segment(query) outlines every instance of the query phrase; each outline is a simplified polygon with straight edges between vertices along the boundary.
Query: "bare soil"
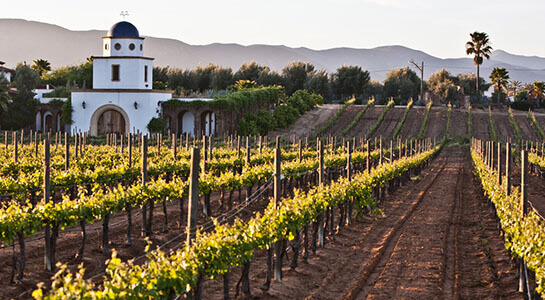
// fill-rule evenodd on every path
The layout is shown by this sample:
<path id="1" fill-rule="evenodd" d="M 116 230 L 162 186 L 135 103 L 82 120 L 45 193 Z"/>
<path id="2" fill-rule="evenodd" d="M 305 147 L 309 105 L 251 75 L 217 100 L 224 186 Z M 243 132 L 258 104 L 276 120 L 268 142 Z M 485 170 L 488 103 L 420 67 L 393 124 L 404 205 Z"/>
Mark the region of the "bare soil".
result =
<path id="1" fill-rule="evenodd" d="M 354 137 L 366 137 L 369 130 L 377 121 L 380 115 L 384 109 L 384 106 L 373 106 L 368 109 L 364 114 L 359 121 L 356 126 L 355 126 L 348 132 L 347 136 Z"/>
<path id="2" fill-rule="evenodd" d="M 472 136 L 478 139 L 485 140 L 491 140 L 491 135 L 488 111 L 484 110 L 476 109 L 472 109 Z"/>
<path id="3" fill-rule="evenodd" d="M 467 137 L 468 133 L 467 130 L 468 130 L 467 126 L 468 116 L 467 109 L 453 109 L 451 113 L 451 122 L 450 126 L 449 131 L 450 136 L 462 136 L 466 135 Z"/>
<path id="4" fill-rule="evenodd" d="M 382 137 L 388 140 L 392 139 L 396 127 L 399 122 L 401 122 L 404 112 L 406 108 L 404 107 L 392 107 L 388 111 L 383 120 L 375 132 L 374 136 L 378 137 Z"/>
<path id="5" fill-rule="evenodd" d="M 326 122 L 334 116 L 341 107 L 341 105 L 335 104 L 326 104 L 316 108 L 308 112 L 300 118 L 292 125 L 288 128 L 283 130 L 273 132 L 269 135 L 273 137 L 278 135 L 283 136 L 290 136 L 295 135 L 299 137 L 310 136 L 314 133 L 318 131 Z"/>
<path id="6" fill-rule="evenodd" d="M 364 107 L 363 105 L 350 105 L 340 116 L 338 122 L 329 128 L 322 134 L 325 136 L 331 135 L 333 136 L 338 135 L 353 122 L 358 113 L 362 111 Z"/>
<path id="7" fill-rule="evenodd" d="M 418 134 L 422 124 L 426 110 L 425 107 L 418 106 L 414 106 L 409 112 L 406 120 L 401 130 L 400 135 L 401 139 L 407 139 L 418 136 Z"/>
<path id="8" fill-rule="evenodd" d="M 512 124 L 509 121 L 507 112 L 495 112 L 491 115 L 493 116 L 496 133 L 499 140 L 505 142 L 510 138 L 512 139 L 510 140 L 516 140 L 515 131 Z"/>
<path id="9" fill-rule="evenodd" d="M 426 123 L 427 128 L 427 132 L 426 137 L 435 138 L 438 140 L 443 137 L 445 132 L 448 118 L 447 113 L 447 108 L 443 107 L 432 107 L 429 113 L 427 124 Z"/>
<path id="10" fill-rule="evenodd" d="M 301 259 L 297 268 L 290 270 L 288 263 L 284 263 L 282 282 L 274 282 L 267 292 L 260 289 L 266 278 L 265 251 L 256 252 L 250 269 L 251 291 L 254 299 L 523 299 L 517 291 L 516 269 L 505 248 L 496 226 L 496 222 L 481 191 L 478 180 L 474 177 L 467 148 L 446 148 L 416 180 L 399 189 L 379 205 L 383 213 L 376 217 L 364 216 L 348 227 L 342 228 L 338 234 L 328 237 L 326 245 L 305 261 Z M 223 299 L 223 281 L 218 279 L 205 282 L 203 295 L 205 299 Z M 230 276 L 229 284 L 231 298 L 235 293 L 235 289 L 240 273 L 240 268 L 234 268 Z"/>

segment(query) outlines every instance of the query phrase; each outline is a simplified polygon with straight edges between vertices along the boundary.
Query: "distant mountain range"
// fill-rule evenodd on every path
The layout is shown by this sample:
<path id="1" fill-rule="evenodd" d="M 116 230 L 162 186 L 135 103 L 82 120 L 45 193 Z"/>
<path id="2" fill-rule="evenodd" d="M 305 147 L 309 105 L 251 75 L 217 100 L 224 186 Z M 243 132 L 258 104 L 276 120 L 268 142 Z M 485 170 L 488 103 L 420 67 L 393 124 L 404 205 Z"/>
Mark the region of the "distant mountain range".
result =
<path id="1" fill-rule="evenodd" d="M 184 68 L 192 68 L 210 63 L 231 67 L 235 72 L 243 62 L 255 61 L 260 64 L 269 66 L 273 70 L 280 71 L 284 66 L 293 61 L 311 62 L 318 69 L 323 69 L 333 73 L 341 65 L 358 65 L 370 72 L 373 79 L 380 81 L 384 80 L 388 70 L 409 65 L 408 61 L 412 59 L 416 62 L 424 61 L 426 78 L 438 69 L 447 68 L 452 74 L 475 72 L 472 57 L 442 59 L 420 51 L 401 46 L 386 46 L 369 49 L 337 48 L 322 50 L 314 50 L 306 48 L 293 48 L 284 46 L 224 44 L 192 45 L 173 39 L 146 37 L 144 51 L 146 56 L 155 57 L 154 65 Z M 53 68 L 65 65 L 69 65 L 84 61 L 89 56 L 102 54 L 102 46 L 101 37 L 105 36 L 106 31 L 95 30 L 85 31 L 72 31 L 56 25 L 18 19 L 0 19 L 0 61 L 4 61 L 8 67 L 14 67 L 16 63 L 25 61 L 31 65 L 33 59 L 41 58 L 50 61 Z M 481 68 L 482 76 L 487 78 L 493 67 L 504 67 L 509 71 L 511 78 L 525 82 L 537 80 L 545 81 L 545 57 L 527 56 L 511 54 L 501 50 L 494 50 L 490 60 L 484 62 Z M 462 53 L 464 45 L 459 45 Z"/>

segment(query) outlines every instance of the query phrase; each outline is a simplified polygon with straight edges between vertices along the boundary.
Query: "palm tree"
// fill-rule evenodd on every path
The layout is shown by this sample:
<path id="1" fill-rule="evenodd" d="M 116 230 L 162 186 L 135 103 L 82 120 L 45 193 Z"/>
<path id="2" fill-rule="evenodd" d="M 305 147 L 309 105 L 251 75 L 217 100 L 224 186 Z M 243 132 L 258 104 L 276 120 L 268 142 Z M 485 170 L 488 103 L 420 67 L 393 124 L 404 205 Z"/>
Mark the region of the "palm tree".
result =
<path id="1" fill-rule="evenodd" d="M 42 59 L 38 59 L 33 61 L 35 63 L 32 65 L 32 69 L 33 69 L 39 73 L 40 77 L 45 73 L 51 71 L 51 67 L 49 62 L 46 60 Z"/>
<path id="2" fill-rule="evenodd" d="M 470 34 L 471 40 L 466 43 L 466 54 L 469 55 L 474 54 L 474 63 L 477 67 L 476 82 L 476 86 L 477 94 L 480 98 L 479 82 L 480 66 L 483 62 L 483 57 L 489 60 L 492 49 L 490 43 L 489 38 L 487 34 L 483 32 L 479 32 L 475 32 Z"/>
<path id="3" fill-rule="evenodd" d="M 536 98 L 537 102 L 537 107 L 540 107 L 540 102 L 543 97 L 545 94 L 545 83 L 542 81 L 535 81 L 532 85 L 532 87 L 530 91 L 529 91 L 532 96 Z"/>
<path id="4" fill-rule="evenodd" d="M 507 88 L 508 80 L 509 78 L 508 71 L 504 68 L 495 67 L 492 71 L 490 75 L 490 77 L 492 84 L 496 85 L 496 89 L 498 94 L 497 99 L 498 100 L 497 104 L 499 105 L 500 103 L 502 90 Z"/>
<path id="5" fill-rule="evenodd" d="M 517 94 L 517 91 L 520 91 L 522 88 L 522 82 L 517 80 L 512 80 L 509 82 L 508 89 L 508 90 L 513 92 L 513 101 L 515 101 L 515 98 Z"/>
<path id="6" fill-rule="evenodd" d="M 4 76 L 0 75 L 0 109 L 7 111 L 7 107 L 10 100 L 9 92 L 10 88 L 10 86 L 9 82 Z"/>

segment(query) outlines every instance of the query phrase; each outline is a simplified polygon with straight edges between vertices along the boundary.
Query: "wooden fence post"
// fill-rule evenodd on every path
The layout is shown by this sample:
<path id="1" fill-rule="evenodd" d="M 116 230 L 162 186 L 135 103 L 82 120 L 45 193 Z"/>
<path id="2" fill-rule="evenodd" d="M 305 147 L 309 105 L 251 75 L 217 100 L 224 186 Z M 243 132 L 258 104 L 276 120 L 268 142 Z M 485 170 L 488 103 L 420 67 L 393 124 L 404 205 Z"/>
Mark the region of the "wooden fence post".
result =
<path id="1" fill-rule="evenodd" d="M 67 171 L 69 170 L 70 162 L 70 151 L 69 153 L 70 146 L 69 141 L 69 137 L 67 132 L 65 132 L 65 171 Z"/>
<path id="2" fill-rule="evenodd" d="M 502 186 L 501 185 L 502 181 L 502 170 L 501 165 L 502 159 L 501 161 L 502 155 L 501 156 L 502 150 L 502 143 L 500 142 L 498 142 L 497 149 L 497 179 L 498 185 Z"/>
<path id="3" fill-rule="evenodd" d="M 524 219 L 526 215 L 528 210 L 527 191 L 528 164 L 528 160 L 527 143 L 526 144 L 526 149 L 521 151 L 521 176 L 520 207 L 520 211 L 522 219 Z M 523 258 L 520 258 L 519 271 L 519 292 L 524 292 L 526 284 L 527 279 L 525 275 L 525 262 Z"/>
<path id="4" fill-rule="evenodd" d="M 505 180 L 506 190 L 506 195 L 509 196 L 511 192 L 510 179 L 511 158 L 511 154 L 510 152 L 511 148 L 511 144 L 507 142 L 506 147 L 506 159 L 505 161 L 506 165 L 505 170 L 505 174 L 506 182 Z"/>
<path id="5" fill-rule="evenodd" d="M 49 141 L 47 138 L 44 143 L 44 181 L 43 190 L 44 202 L 46 203 L 50 202 L 50 146 Z M 53 254 L 51 242 L 51 225 L 48 223 L 45 228 L 45 269 L 52 272 L 55 264 L 52 254 Z"/>
<path id="6" fill-rule="evenodd" d="M 276 139 L 276 144 L 274 162 L 275 171 L 274 178 L 274 206 L 276 209 L 279 205 L 281 200 L 281 156 L 280 141 L 278 135 Z M 282 282 L 282 248 L 283 240 L 279 239 L 275 244 L 275 254 L 274 277 L 277 282 Z"/>
<path id="7" fill-rule="evenodd" d="M 190 174 L 189 198 L 188 205 L 188 217 L 186 245 L 189 247 L 196 235 L 196 229 L 198 214 L 199 190 L 198 182 L 199 180 L 200 151 L 199 148 L 193 147 L 191 155 Z"/>
<path id="8" fill-rule="evenodd" d="M 18 144 L 17 135 L 17 131 L 13 131 L 12 136 L 13 134 L 12 141 L 13 139 L 14 151 L 14 163 L 17 163 L 18 161 Z"/>
<path id="9" fill-rule="evenodd" d="M 142 138 L 142 167 L 141 171 L 142 181 L 142 186 L 145 186 L 147 181 L 147 162 L 148 142 L 147 135 L 143 135 Z M 142 204 L 142 214 L 141 235 L 144 237 L 148 236 L 147 235 L 147 202 L 144 201 Z"/>
<path id="10" fill-rule="evenodd" d="M 325 184 L 324 183 L 324 175 L 325 177 L 324 171 L 325 173 L 324 166 L 324 148 L 323 141 L 320 140 L 319 145 L 319 178 L 318 176 L 319 181 L 319 185 Z M 319 217 L 318 232 L 318 243 L 320 247 L 324 247 L 324 212 L 322 212 Z"/>

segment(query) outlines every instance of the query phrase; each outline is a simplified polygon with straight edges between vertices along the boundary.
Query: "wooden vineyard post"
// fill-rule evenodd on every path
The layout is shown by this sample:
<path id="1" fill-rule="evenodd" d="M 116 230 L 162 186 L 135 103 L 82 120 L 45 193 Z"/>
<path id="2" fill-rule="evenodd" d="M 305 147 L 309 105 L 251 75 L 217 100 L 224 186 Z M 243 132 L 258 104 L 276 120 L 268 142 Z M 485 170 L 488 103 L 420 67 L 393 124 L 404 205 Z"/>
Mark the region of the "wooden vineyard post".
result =
<path id="1" fill-rule="evenodd" d="M 526 149 L 521 151 L 521 176 L 520 207 L 520 211 L 522 219 L 524 219 L 526 215 L 528 210 L 527 189 L 528 165 L 528 157 L 527 146 Z M 519 275 L 519 292 L 523 293 L 525 289 L 528 278 L 526 278 L 526 264 L 523 258 L 520 258 Z"/>
<path id="2" fill-rule="evenodd" d="M 17 135 L 17 131 L 13 131 L 12 136 L 13 134 L 12 139 L 14 147 L 14 163 L 17 163 L 18 161 L 18 146 Z"/>
<path id="3" fill-rule="evenodd" d="M 502 181 L 502 170 L 501 165 L 502 159 L 501 161 L 502 154 L 501 156 L 502 151 L 501 149 L 502 143 L 500 142 L 498 142 L 497 153 L 497 179 L 498 185 L 502 186 L 501 185 Z"/>
<path id="4" fill-rule="evenodd" d="M 251 156 L 250 145 L 250 140 L 248 135 L 246 138 L 246 163 L 249 167 L 250 163 Z"/>
<path id="5" fill-rule="evenodd" d="M 172 142 L 171 140 L 172 144 L 172 150 L 174 159 L 176 160 L 177 150 L 177 135 L 173 133 L 171 136 Z"/>
<path id="6" fill-rule="evenodd" d="M 510 181 L 510 175 L 511 159 L 511 155 L 510 151 L 511 149 L 511 145 L 512 144 L 508 143 L 506 145 L 506 159 L 505 164 L 506 162 L 505 173 L 505 178 L 506 178 L 505 182 L 506 188 L 505 186 L 506 191 L 506 195 L 509 196 L 511 192 Z"/>
<path id="7" fill-rule="evenodd" d="M 277 136 L 275 152 L 274 163 L 275 172 L 274 175 L 274 207 L 278 209 L 281 199 L 281 154 L 279 137 Z M 282 282 L 282 246 L 283 242 L 281 238 L 275 242 L 275 256 L 274 273 L 274 277 L 277 282 Z"/>
<path id="8" fill-rule="evenodd" d="M 213 156 L 214 142 L 214 137 L 212 134 L 209 136 L 209 140 L 208 147 L 209 155 L 208 157 L 209 161 L 213 160 Z"/>
<path id="9" fill-rule="evenodd" d="M 195 237 L 196 233 L 196 229 L 198 213 L 199 191 L 198 181 L 199 179 L 200 152 L 198 148 L 194 147 L 193 146 L 191 155 L 190 174 L 189 196 L 188 209 L 188 217 L 186 245 L 189 247 Z"/>
<path id="10" fill-rule="evenodd" d="M 70 146 L 69 141 L 69 137 L 67 132 L 65 132 L 65 171 L 68 171 L 70 163 L 69 164 L 70 152 L 69 153 Z"/>
<path id="11" fill-rule="evenodd" d="M 367 140 L 366 145 L 366 168 L 367 172 L 370 172 L 370 144 L 369 140 Z"/>
<path id="12" fill-rule="evenodd" d="M 382 142 L 382 138 L 380 138 L 379 145 L 379 166 L 382 165 L 383 161 L 383 153 Z"/>
<path id="13" fill-rule="evenodd" d="M 320 140 L 319 145 L 319 178 L 318 176 L 319 181 L 319 185 L 323 185 L 324 183 L 325 170 L 324 169 L 324 148 L 323 141 Z M 324 245 L 324 212 L 321 212 L 319 218 L 318 223 L 319 221 L 318 228 L 318 245 L 321 247 L 325 246 Z"/>
<path id="14" fill-rule="evenodd" d="M 4 134 L 4 140 L 5 148 L 7 151 L 8 147 L 8 133 L 5 129 Z"/>
<path id="15" fill-rule="evenodd" d="M 203 174 L 206 174 L 207 170 L 208 155 L 207 146 L 207 137 L 203 135 L 202 140 L 203 161 L 203 166 L 202 170 Z"/>
<path id="16" fill-rule="evenodd" d="M 145 186 L 147 181 L 147 158 L 148 144 L 147 135 L 143 135 L 142 138 L 142 167 L 141 171 L 142 181 L 142 186 Z M 142 214 L 141 235 L 144 237 L 148 236 L 147 235 L 147 203 L 143 201 L 142 206 Z"/>
<path id="17" fill-rule="evenodd" d="M 390 144 L 389 155 L 390 163 L 394 162 L 393 161 L 393 142 L 394 141 L 390 140 Z"/>
<path id="18" fill-rule="evenodd" d="M 346 168 L 347 174 L 347 178 L 349 182 L 352 180 L 352 150 L 353 150 L 350 146 L 350 141 L 348 141 L 347 144 L 348 149 L 347 158 L 347 164 Z M 353 203 L 354 199 L 353 198 L 348 201 L 350 202 L 346 204 L 347 209 L 346 212 L 346 220 L 343 220 L 343 225 L 345 224 L 349 224 L 349 226 L 352 222 L 352 213 Z"/>
<path id="19" fill-rule="evenodd" d="M 132 133 L 128 133 L 128 141 L 127 139 L 128 147 L 128 163 L 130 169 L 132 166 L 132 154 L 133 142 L 133 138 L 131 134 Z"/>
<path id="20" fill-rule="evenodd" d="M 50 146 L 49 141 L 47 138 L 44 143 L 44 181 L 43 190 L 44 202 L 46 203 L 50 202 Z M 45 267 L 47 271 L 53 271 L 54 265 L 55 265 L 54 258 L 52 257 L 51 232 L 51 225 L 47 224 L 45 228 Z"/>
<path id="21" fill-rule="evenodd" d="M 303 157 L 302 150 L 302 141 L 300 138 L 298 141 L 298 159 L 299 163 L 302 162 Z"/>

